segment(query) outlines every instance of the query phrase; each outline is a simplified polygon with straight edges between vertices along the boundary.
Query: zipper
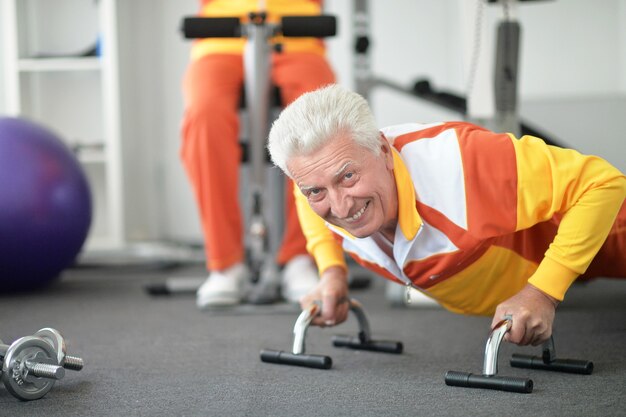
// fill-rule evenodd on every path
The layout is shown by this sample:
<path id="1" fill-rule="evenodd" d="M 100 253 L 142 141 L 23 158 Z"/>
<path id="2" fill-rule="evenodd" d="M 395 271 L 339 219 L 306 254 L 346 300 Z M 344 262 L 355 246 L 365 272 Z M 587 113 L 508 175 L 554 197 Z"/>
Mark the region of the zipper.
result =
<path id="1" fill-rule="evenodd" d="M 418 291 L 423 294 L 430 298 L 433 298 L 429 293 L 428 291 L 423 289 L 416 286 L 409 280 L 406 280 L 408 281 L 404 284 L 405 288 L 405 302 L 406 304 L 410 304 L 412 303 L 411 294 L 411 289 Z"/>
<path id="2" fill-rule="evenodd" d="M 405 302 L 406 304 L 410 304 L 412 303 L 410 291 L 413 287 L 412 283 L 410 281 L 405 284 Z"/>

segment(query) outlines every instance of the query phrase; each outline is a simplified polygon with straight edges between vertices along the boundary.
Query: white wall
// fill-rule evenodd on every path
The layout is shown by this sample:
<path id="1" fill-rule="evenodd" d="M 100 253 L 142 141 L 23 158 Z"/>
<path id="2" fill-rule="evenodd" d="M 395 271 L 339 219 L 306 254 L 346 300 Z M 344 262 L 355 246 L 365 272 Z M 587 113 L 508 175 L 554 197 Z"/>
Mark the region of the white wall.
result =
<path id="1" fill-rule="evenodd" d="M 530 5 L 520 10 L 521 17 L 526 27 L 524 34 L 524 52 L 522 64 L 522 84 L 525 96 L 533 99 L 558 96 L 563 97 L 589 95 L 614 94 L 624 74 L 624 67 L 620 68 L 619 53 L 625 39 L 619 35 L 621 26 L 619 16 L 620 3 L 625 3 L 618 0 L 589 3 L 585 1 L 554 1 Z"/>
<path id="2" fill-rule="evenodd" d="M 520 69 L 520 94 L 522 101 L 574 97 L 623 94 L 626 79 L 625 52 L 626 45 L 625 0 L 608 0 L 592 3 L 582 0 L 523 2 L 518 7 L 518 17 L 522 26 Z M 436 2 L 408 0 L 393 0 L 389 2 L 372 2 L 374 37 L 374 66 L 378 74 L 406 83 L 417 77 L 426 76 L 437 86 L 461 92 L 465 91 L 469 69 L 460 46 L 464 40 L 459 28 L 458 3 L 450 0 Z M 492 36 L 502 14 L 499 5 L 490 5 L 485 8 L 483 19 L 485 28 Z M 377 106 L 381 123 L 386 124 L 405 116 L 405 110 L 399 113 L 395 105 Z M 493 55 L 494 44 L 480 44 L 480 55 Z M 471 0 L 457 0 L 467 3 Z"/>
<path id="3" fill-rule="evenodd" d="M 626 142 L 621 136 L 626 127 L 626 0 L 552 0 L 519 5 L 518 14 L 523 27 L 520 91 L 522 116 L 580 150 L 601 155 L 626 171 Z M 177 30 L 181 18 L 197 11 L 197 0 L 134 0 L 119 2 L 122 90 L 122 121 L 126 167 L 127 220 L 132 238 L 168 238 L 201 241 L 195 205 L 178 156 L 180 123 L 182 116 L 181 80 L 188 60 L 189 42 L 183 40 Z M 467 84 L 468 65 L 464 58 L 462 20 L 459 3 L 472 0 L 370 0 L 372 32 L 372 62 L 375 73 L 409 87 L 416 78 L 427 77 L 436 86 L 463 94 Z M 384 89 L 377 89 L 372 96 L 372 104 L 380 125 L 412 121 L 425 121 L 460 118 L 458 115 Z M 351 0 L 326 0 L 327 11 L 339 16 L 339 35 L 328 42 L 330 59 L 341 83 L 353 87 L 352 56 Z M 500 16 L 500 7 L 492 5 L 485 7 L 484 23 L 486 32 L 492 33 Z M 481 45 L 480 54 L 493 54 L 491 45 Z"/>
<path id="4" fill-rule="evenodd" d="M 118 15 L 119 20 L 121 81 L 122 123 L 125 169 L 126 219 L 129 237 L 133 239 L 168 236 L 167 219 L 174 216 L 168 216 L 169 201 L 183 201 L 177 213 L 182 213 L 185 207 L 194 206 L 177 195 L 179 187 L 186 191 L 187 184 L 180 179 L 178 187 L 169 187 L 170 171 L 179 173 L 180 169 L 175 158 L 176 153 L 172 146 L 178 144 L 177 130 L 171 127 L 179 121 L 182 106 L 178 78 L 187 60 L 186 45 L 180 40 L 176 30 L 179 17 L 185 10 L 182 0 L 175 2 L 144 0 L 134 0 L 130 2 L 120 1 Z M 170 15 L 165 14 L 167 5 L 175 3 L 181 8 Z M 188 10 L 193 10 L 194 2 L 190 1 Z M 196 215 L 194 211 L 190 217 L 195 219 Z"/>
<path id="5" fill-rule="evenodd" d="M 626 93 L 626 71 L 623 70 L 626 69 L 626 24 L 623 23 L 626 22 L 626 0 L 619 1 L 619 9 L 617 13 L 616 12 L 618 22 L 620 22 L 619 27 L 619 31 L 618 36 L 620 41 L 619 48 L 617 52 L 619 55 L 619 59 L 620 77 L 619 89 L 621 93 Z"/>
<path id="6" fill-rule="evenodd" d="M 598 154 L 626 172 L 626 141 L 621 138 L 626 125 L 626 0 L 608 0 L 593 3 L 583 0 L 525 2 L 517 6 L 517 15 L 522 27 L 519 94 L 521 117 L 566 145 L 587 153 Z M 475 6 L 470 0 L 444 1 L 394 0 L 390 2 L 372 2 L 373 65 L 377 75 L 394 80 L 408 86 L 417 78 L 427 77 L 434 86 L 463 94 L 468 84 L 469 63 L 461 46 L 468 35 L 459 26 L 465 16 L 458 15 L 462 4 L 466 8 Z M 426 121 L 456 118 L 460 116 L 381 88 L 373 96 L 373 106 L 380 124 L 384 125 L 413 120 Z M 502 13 L 501 6 L 489 5 L 483 11 L 483 29 L 491 37 L 479 45 L 480 56 L 492 55 L 495 48 L 493 36 Z"/>
<path id="7" fill-rule="evenodd" d="M 563 143 L 584 153 L 600 155 L 626 172 L 626 142 L 622 136 L 626 126 L 626 0 L 608 0 L 603 2 L 567 1 L 552 1 L 521 8 L 520 15 L 525 25 L 521 80 L 522 95 L 521 112 L 525 119 L 553 134 Z"/>

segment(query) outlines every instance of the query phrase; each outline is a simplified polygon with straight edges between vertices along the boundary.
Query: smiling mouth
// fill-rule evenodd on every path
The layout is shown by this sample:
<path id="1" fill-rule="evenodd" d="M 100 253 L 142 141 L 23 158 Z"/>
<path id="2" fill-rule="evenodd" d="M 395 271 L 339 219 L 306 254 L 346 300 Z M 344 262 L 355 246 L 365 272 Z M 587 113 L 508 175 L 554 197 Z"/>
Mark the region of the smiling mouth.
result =
<path id="1" fill-rule="evenodd" d="M 366 210 L 369 205 L 369 200 L 363 207 L 352 216 L 345 219 L 344 220 L 349 223 L 355 222 L 359 220 Z"/>

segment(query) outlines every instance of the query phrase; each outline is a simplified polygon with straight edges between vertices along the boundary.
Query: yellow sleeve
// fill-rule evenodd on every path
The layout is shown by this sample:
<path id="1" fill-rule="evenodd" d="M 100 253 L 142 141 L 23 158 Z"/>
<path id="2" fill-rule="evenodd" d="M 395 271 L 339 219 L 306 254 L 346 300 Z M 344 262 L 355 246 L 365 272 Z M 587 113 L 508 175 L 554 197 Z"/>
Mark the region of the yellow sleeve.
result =
<path id="1" fill-rule="evenodd" d="M 327 227 L 323 219 L 318 216 L 310 207 L 306 198 L 294 184 L 294 192 L 297 211 L 301 227 L 307 242 L 307 250 L 315 259 L 320 275 L 327 269 L 332 266 L 337 266 L 341 267 L 347 271 L 347 267 L 345 261 L 342 247 Z"/>
<path id="2" fill-rule="evenodd" d="M 617 169 L 601 158 L 581 154 L 573 150 L 549 146 L 537 138 L 526 136 L 514 141 L 518 177 L 517 230 L 525 229 L 539 222 L 546 221 L 556 215 L 562 216 L 556 235 L 537 270 L 530 279 L 529 283 L 558 300 L 562 300 L 566 291 L 579 274 L 584 273 L 604 242 L 626 197 L 626 177 Z"/>

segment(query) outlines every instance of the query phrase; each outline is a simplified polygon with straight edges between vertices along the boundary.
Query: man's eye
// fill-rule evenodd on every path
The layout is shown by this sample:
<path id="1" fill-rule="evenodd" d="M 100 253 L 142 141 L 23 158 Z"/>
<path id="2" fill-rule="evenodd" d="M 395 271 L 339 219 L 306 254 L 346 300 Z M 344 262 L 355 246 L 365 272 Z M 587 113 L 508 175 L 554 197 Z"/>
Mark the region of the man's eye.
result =
<path id="1" fill-rule="evenodd" d="M 303 191 L 303 194 L 306 196 L 304 197 L 310 198 L 318 196 L 323 192 L 322 188 L 310 188 L 305 191 Z"/>
<path id="2" fill-rule="evenodd" d="M 324 189 L 322 188 L 309 188 L 305 193 L 305 197 L 310 201 L 318 202 L 319 201 L 324 198 Z"/>
<path id="3" fill-rule="evenodd" d="M 351 184 L 357 180 L 357 174 L 354 172 L 346 172 L 343 176 L 343 181 L 349 184 Z"/>

